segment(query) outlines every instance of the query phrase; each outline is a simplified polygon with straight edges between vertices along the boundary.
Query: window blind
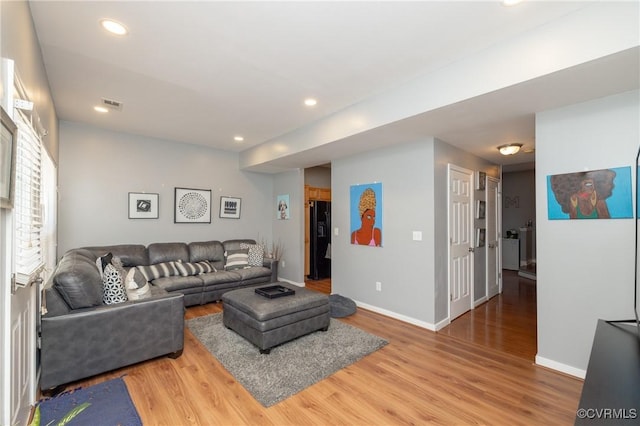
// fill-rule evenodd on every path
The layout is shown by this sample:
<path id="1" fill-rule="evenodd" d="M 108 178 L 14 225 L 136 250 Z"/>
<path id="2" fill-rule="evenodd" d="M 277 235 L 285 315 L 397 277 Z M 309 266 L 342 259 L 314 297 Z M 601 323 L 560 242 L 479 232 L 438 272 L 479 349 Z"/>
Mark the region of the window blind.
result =
<path id="1" fill-rule="evenodd" d="M 16 283 L 24 285 L 28 284 L 42 268 L 44 262 L 41 238 L 43 225 L 42 214 L 42 196 L 41 192 L 42 176 L 42 145 L 39 137 L 35 132 L 30 122 L 22 112 L 16 110 L 15 121 L 18 128 L 18 134 L 16 164 L 16 188 L 14 208 L 15 241 L 16 253 Z"/>

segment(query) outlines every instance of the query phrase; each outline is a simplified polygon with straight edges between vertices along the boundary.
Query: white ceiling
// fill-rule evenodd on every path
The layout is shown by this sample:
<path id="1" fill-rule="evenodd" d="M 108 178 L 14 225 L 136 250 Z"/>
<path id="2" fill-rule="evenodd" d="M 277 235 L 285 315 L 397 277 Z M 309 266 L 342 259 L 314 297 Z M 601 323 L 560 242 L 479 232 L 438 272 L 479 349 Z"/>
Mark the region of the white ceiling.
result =
<path id="1" fill-rule="evenodd" d="M 512 37 L 584 8 L 591 2 L 531 2 L 508 8 L 496 1 L 444 2 L 146 2 L 31 1 L 30 5 L 59 119 L 84 123 L 116 131 L 239 152 L 313 123 L 322 118 Z M 332 144 L 319 152 L 298 155 L 282 160 L 280 166 L 297 167 L 318 164 L 359 149 L 370 149 L 386 132 L 394 131 L 399 141 L 424 136 L 434 136 L 496 163 L 511 164 L 533 162 L 533 155 L 521 154 L 508 158 L 497 156 L 496 145 L 519 140 L 530 150 L 535 147 L 534 112 L 637 87 L 637 53 L 603 61 L 469 101 L 463 102 L 354 137 L 353 144 Z M 128 27 L 131 33 L 124 37 L 109 36 L 98 26 L 101 18 L 117 19 Z M 123 102 L 123 110 L 100 115 L 92 110 L 103 97 Z M 617 69 L 622 64 L 632 71 L 606 85 L 601 73 Z M 319 99 L 315 108 L 304 107 L 302 101 L 309 96 Z M 242 145 L 233 141 L 234 135 L 245 136 Z"/>

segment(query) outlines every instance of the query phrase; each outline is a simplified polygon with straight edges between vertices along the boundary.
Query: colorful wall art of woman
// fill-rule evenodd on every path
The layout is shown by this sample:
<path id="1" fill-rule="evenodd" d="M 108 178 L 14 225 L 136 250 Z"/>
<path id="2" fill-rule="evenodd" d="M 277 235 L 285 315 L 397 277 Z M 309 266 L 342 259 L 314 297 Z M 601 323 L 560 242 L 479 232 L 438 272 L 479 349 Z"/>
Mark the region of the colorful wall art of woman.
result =
<path id="1" fill-rule="evenodd" d="M 616 174 L 613 170 L 607 169 L 576 173 L 564 174 L 551 176 L 550 183 L 557 202 L 559 203 L 564 213 L 568 214 L 570 219 L 599 219 L 611 217 L 607 203 L 607 199 L 612 195 Z"/>
<path id="2" fill-rule="evenodd" d="M 381 232 L 380 228 L 375 227 L 376 219 L 376 194 L 372 188 L 366 188 L 362 193 L 359 200 L 358 209 L 360 216 L 360 227 L 351 233 L 351 243 L 356 245 L 381 246 Z"/>

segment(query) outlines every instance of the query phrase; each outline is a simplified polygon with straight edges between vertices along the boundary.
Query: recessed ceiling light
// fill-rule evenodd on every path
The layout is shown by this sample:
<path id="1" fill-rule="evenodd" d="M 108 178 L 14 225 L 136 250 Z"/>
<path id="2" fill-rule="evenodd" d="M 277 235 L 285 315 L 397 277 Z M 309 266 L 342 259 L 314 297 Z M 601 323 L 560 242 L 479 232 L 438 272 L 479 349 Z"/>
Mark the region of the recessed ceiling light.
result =
<path id="1" fill-rule="evenodd" d="M 128 31 L 126 27 L 122 24 L 116 21 L 109 19 L 102 19 L 100 22 L 101 26 L 107 31 L 113 34 L 122 36 L 123 35 L 127 35 Z"/>
<path id="2" fill-rule="evenodd" d="M 502 0 L 502 4 L 505 6 L 513 6 L 518 4 L 522 2 L 524 0 Z"/>
<path id="3" fill-rule="evenodd" d="M 102 113 L 108 113 L 108 109 L 104 107 L 100 106 L 94 106 L 94 110 L 97 112 Z"/>
<path id="4" fill-rule="evenodd" d="M 244 141 L 244 137 L 237 135 L 239 136 L 234 136 L 234 141 L 239 142 L 240 142 Z"/>
<path id="5" fill-rule="evenodd" d="M 304 100 L 304 104 L 307 106 L 315 106 L 317 104 L 317 100 L 313 98 L 308 98 Z"/>

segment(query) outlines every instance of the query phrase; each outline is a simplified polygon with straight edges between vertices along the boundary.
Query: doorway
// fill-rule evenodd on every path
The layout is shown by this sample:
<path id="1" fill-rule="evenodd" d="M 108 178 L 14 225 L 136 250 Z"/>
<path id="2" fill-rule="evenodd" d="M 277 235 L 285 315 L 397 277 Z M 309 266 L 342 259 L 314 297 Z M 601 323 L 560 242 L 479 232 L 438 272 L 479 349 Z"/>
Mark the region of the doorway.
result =
<path id="1" fill-rule="evenodd" d="M 320 286 L 323 292 L 331 292 L 331 167 L 330 163 L 319 166 L 307 168 L 304 171 L 304 264 L 304 276 L 305 286 L 309 287 L 309 283 L 321 281 Z"/>

